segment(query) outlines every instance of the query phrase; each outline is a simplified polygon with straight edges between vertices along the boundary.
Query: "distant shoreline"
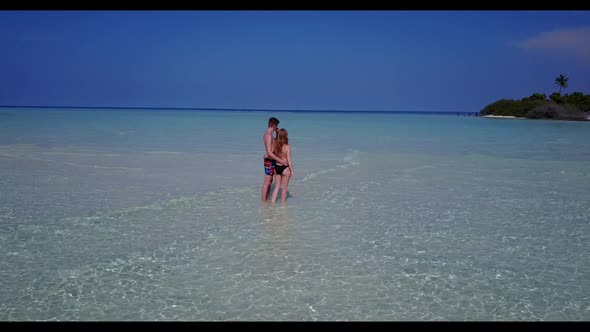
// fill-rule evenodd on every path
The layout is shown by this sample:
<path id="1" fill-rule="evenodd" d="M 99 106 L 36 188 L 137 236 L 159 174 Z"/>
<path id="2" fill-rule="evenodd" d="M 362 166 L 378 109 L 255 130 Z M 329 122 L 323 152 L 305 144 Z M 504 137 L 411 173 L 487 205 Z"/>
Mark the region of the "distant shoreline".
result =
<path id="1" fill-rule="evenodd" d="M 403 111 L 381 110 L 322 110 L 300 109 L 268 109 L 238 108 L 209 108 L 197 107 L 193 108 L 155 107 L 115 107 L 61 106 L 0 106 L 0 110 L 9 108 L 18 109 L 51 109 L 74 110 L 132 110 L 140 111 L 144 110 L 151 111 L 210 111 L 233 112 L 265 112 L 288 113 L 323 113 L 352 114 L 419 114 L 442 115 L 472 115 L 475 117 L 476 112 L 439 111 Z"/>

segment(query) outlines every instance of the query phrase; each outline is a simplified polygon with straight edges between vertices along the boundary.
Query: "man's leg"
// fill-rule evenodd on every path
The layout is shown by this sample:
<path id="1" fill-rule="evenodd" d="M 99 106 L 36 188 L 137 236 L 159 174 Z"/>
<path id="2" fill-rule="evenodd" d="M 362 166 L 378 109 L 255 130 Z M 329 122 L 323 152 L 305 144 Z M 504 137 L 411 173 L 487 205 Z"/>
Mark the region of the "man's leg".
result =
<path id="1" fill-rule="evenodd" d="M 267 201 L 269 197 L 270 190 L 273 178 L 273 176 L 265 174 L 264 182 L 262 188 L 261 193 L 261 197 L 262 201 Z"/>
<path id="2" fill-rule="evenodd" d="M 273 176 L 275 171 L 274 169 L 275 165 L 275 160 L 265 159 L 264 162 L 265 172 L 265 176 L 263 185 L 261 191 L 261 197 L 262 201 L 267 201 L 269 197 L 271 184 L 273 180 Z"/>

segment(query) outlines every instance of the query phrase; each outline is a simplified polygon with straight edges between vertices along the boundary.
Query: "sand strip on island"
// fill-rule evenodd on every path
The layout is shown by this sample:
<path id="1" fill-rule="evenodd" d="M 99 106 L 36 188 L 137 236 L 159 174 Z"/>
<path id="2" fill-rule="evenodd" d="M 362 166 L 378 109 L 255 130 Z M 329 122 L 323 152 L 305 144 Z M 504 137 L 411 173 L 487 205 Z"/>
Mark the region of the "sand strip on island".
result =
<path id="1" fill-rule="evenodd" d="M 492 115 L 486 115 L 482 117 L 489 118 L 493 118 L 510 119 L 526 119 L 523 117 L 510 116 Z"/>

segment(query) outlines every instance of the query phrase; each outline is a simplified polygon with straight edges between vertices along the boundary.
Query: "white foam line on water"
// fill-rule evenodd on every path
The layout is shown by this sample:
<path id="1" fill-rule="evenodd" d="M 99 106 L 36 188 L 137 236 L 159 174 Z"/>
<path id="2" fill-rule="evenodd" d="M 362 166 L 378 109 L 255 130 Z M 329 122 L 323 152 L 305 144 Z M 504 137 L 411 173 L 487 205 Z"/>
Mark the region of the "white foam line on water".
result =
<path id="1" fill-rule="evenodd" d="M 406 172 L 410 172 L 417 171 L 425 169 L 431 169 L 435 168 L 435 166 L 429 165 L 424 165 L 422 166 L 413 167 L 405 169 L 404 169 L 401 171 Z"/>
<path id="2" fill-rule="evenodd" d="M 342 160 L 347 163 L 335 166 L 335 168 L 331 168 L 312 173 L 304 177 L 300 182 L 306 182 L 311 179 L 315 178 L 321 175 L 326 173 L 336 171 L 338 167 L 344 169 L 346 168 L 359 165 L 359 162 L 357 161 L 360 151 L 356 150 L 348 152 Z"/>
<path id="3" fill-rule="evenodd" d="M 260 187 L 260 183 L 238 187 L 206 192 L 190 195 L 185 195 L 163 200 L 159 200 L 150 204 L 138 205 L 115 210 L 103 211 L 91 215 L 75 216 L 63 218 L 62 221 L 95 221 L 109 216 L 121 214 L 128 214 L 148 210 L 162 210 L 169 207 L 198 202 L 204 199 L 214 199 L 222 197 L 229 197 L 234 194 L 241 194 L 251 192 L 257 192 Z M 343 159 L 348 163 L 338 165 L 334 168 L 325 169 L 308 175 L 298 182 L 304 183 L 320 175 L 335 171 L 339 168 L 346 168 L 359 165 L 356 160 L 360 151 L 355 150 L 348 153 Z M 2 156 L 35 160 L 39 160 L 47 162 L 59 163 L 60 162 L 46 159 L 21 156 L 17 156 L 0 154 Z M 101 168 L 116 168 L 131 169 L 123 167 L 104 167 L 92 165 L 83 165 L 61 162 L 62 163 L 75 166 L 81 166 Z M 132 169 L 134 170 L 142 170 L 140 169 Z"/>
<path id="4" fill-rule="evenodd" d="M 136 205 L 114 210 L 100 211 L 95 213 L 78 216 L 72 216 L 61 219 L 61 221 L 88 222 L 97 221 L 112 216 L 126 214 L 131 214 L 147 210 L 160 211 L 170 208 L 179 208 L 184 205 L 190 205 L 196 203 L 200 203 L 211 200 L 222 199 L 225 197 L 231 197 L 236 194 L 243 194 L 258 193 L 260 189 L 260 183 L 238 187 L 200 193 L 185 195 L 167 199 L 159 200 L 149 204 Z M 291 205 L 282 205 L 278 208 L 286 208 Z M 206 204 L 201 207 L 207 208 Z M 329 170 L 324 170 L 323 174 Z"/>
<path id="5" fill-rule="evenodd" d="M 30 160 L 41 161 L 51 163 L 59 163 L 71 166 L 78 167 L 87 167 L 103 169 L 122 169 L 127 170 L 140 171 L 144 169 L 142 168 L 119 167 L 117 166 L 101 166 L 95 165 L 81 164 L 66 162 L 62 162 L 48 159 L 38 158 L 23 156 L 19 156 L 4 154 L 0 154 L 0 157 L 4 157 Z"/>
<path id="6" fill-rule="evenodd" d="M 328 169 L 322 170 L 318 172 L 312 173 L 308 175 L 301 180 L 301 182 L 305 182 L 318 176 L 326 173 L 331 172 L 336 170 L 335 168 L 332 168 Z"/>
<path id="7" fill-rule="evenodd" d="M 239 187 L 207 192 L 191 195 L 180 196 L 168 199 L 159 200 L 149 204 L 131 206 L 114 210 L 100 211 L 90 215 L 77 216 L 67 217 L 60 220 L 65 221 L 96 221 L 111 216 L 125 214 L 132 214 L 138 212 L 149 210 L 157 211 L 161 211 L 167 208 L 173 207 L 177 208 L 180 206 L 195 203 L 199 203 L 205 200 L 223 199 L 225 197 L 230 197 L 234 194 L 242 194 L 250 191 L 254 192 L 260 189 L 260 185 L 249 185 L 247 186 Z M 207 208 L 207 206 L 203 206 L 203 208 Z"/>

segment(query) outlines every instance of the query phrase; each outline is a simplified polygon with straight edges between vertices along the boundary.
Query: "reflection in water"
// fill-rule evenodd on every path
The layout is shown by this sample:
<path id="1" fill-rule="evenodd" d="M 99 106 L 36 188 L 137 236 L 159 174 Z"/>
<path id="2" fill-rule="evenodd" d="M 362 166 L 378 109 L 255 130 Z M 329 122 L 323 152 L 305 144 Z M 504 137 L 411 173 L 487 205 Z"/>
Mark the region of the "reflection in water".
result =
<path id="1" fill-rule="evenodd" d="M 291 239 L 290 234 L 290 222 L 287 205 L 269 205 L 263 206 L 264 230 L 264 249 L 262 254 L 265 261 L 266 271 L 270 274 L 283 271 L 286 272 L 295 272 L 294 254 L 289 251 L 289 247 Z"/>

